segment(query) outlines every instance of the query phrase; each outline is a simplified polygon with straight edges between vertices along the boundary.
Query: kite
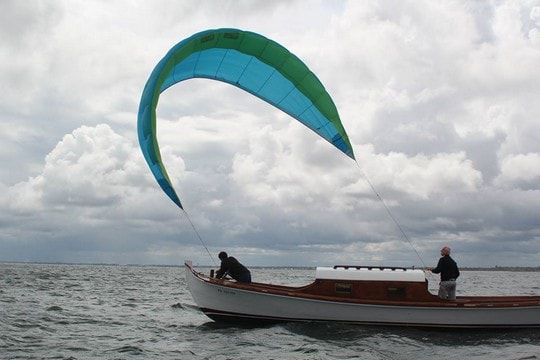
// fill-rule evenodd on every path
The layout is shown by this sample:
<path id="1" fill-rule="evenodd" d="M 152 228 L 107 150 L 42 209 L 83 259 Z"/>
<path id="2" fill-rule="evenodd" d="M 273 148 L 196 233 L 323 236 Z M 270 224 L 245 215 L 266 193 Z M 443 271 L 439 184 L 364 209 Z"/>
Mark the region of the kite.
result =
<path id="1" fill-rule="evenodd" d="M 257 33 L 235 29 L 214 29 L 197 33 L 175 45 L 156 66 L 152 72 L 144 88 L 139 108 L 137 125 L 139 142 L 144 156 L 159 185 L 174 203 L 183 209 L 180 199 L 173 187 L 162 161 L 156 134 L 156 110 L 160 94 L 173 85 L 192 78 L 205 78 L 224 82 L 235 86 L 261 99 L 284 112 L 305 125 L 349 157 L 355 159 L 352 147 L 347 134 L 343 127 L 334 102 L 322 84 L 312 71 L 295 55 L 278 43 Z"/>

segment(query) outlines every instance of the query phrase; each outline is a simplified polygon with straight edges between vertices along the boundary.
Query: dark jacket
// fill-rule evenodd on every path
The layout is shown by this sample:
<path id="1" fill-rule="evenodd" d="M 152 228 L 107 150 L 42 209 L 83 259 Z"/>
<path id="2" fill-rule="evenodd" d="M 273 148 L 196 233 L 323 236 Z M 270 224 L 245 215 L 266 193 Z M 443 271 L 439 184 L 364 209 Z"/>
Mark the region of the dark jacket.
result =
<path id="1" fill-rule="evenodd" d="M 245 279 L 246 275 L 251 275 L 248 269 L 239 262 L 234 258 L 234 257 L 230 256 L 225 259 L 221 261 L 221 265 L 220 269 L 216 273 L 216 277 L 221 278 L 227 274 L 231 276 L 234 279 L 238 281 Z M 248 280 L 243 282 L 249 282 Z"/>
<path id="2" fill-rule="evenodd" d="M 460 273 L 456 263 L 449 255 L 447 255 L 440 258 L 438 262 L 437 267 L 431 270 L 432 272 L 437 274 L 440 273 L 441 281 L 447 281 L 451 279 L 456 279 L 459 277 Z"/>

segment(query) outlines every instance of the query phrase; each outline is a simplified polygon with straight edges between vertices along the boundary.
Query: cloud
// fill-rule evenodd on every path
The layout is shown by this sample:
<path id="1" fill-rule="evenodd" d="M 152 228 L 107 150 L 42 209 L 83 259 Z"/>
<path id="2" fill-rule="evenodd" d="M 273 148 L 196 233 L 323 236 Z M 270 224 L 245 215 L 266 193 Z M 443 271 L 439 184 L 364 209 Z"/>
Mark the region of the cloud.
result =
<path id="1" fill-rule="evenodd" d="M 127 139 L 117 134 L 107 124 L 101 124 L 94 127 L 83 126 L 66 135 L 46 157 L 41 174 L 9 187 L 7 191 L 7 207 L 15 214 L 20 214 L 44 221 L 50 216 L 64 216 L 70 221 L 76 233 L 76 226 L 95 223 L 113 225 L 120 221 L 143 216 L 148 221 L 164 219 L 156 214 L 167 214 L 158 208 L 152 209 L 153 200 L 146 204 L 149 208 L 144 208 L 140 202 L 156 193 L 154 182 L 146 170 L 146 166 L 137 147 Z M 182 165 L 182 161 L 164 148 L 163 155 L 168 161 Z M 153 214 L 143 215 L 143 210 L 154 210 Z"/>
<path id="2" fill-rule="evenodd" d="M 137 145 L 113 131 L 109 125 L 101 124 L 94 127 L 83 126 L 64 136 L 46 157 L 42 170 L 37 176 L 5 188 L 3 200 L 2 218 L 10 220 L 0 225 L 2 236 L 0 242 L 8 254 L 14 256 L 30 243 L 37 248 L 51 247 L 51 251 L 37 252 L 33 250 L 18 259 L 41 259 L 45 261 L 88 261 L 88 256 L 98 261 L 131 262 L 144 261 L 145 255 L 149 259 L 155 257 L 157 244 L 163 243 L 164 248 L 175 247 L 174 242 L 168 245 L 177 234 L 181 220 L 174 206 L 164 206 L 169 204 L 149 173 Z M 183 161 L 166 148 L 161 150 L 164 158 L 182 169 Z M 160 237 L 149 242 L 145 240 L 156 233 L 159 228 Z M 196 239 L 188 239 L 186 248 Z M 180 226 L 181 231 L 187 232 L 189 228 Z"/>
<path id="3" fill-rule="evenodd" d="M 115 205 L 121 200 L 123 190 L 133 182 L 134 156 L 134 148 L 117 134 L 107 125 L 103 124 L 93 128 L 84 126 L 65 136 L 46 157 L 43 172 L 39 175 L 12 187 L 10 195 L 13 200 L 12 205 L 13 209 L 35 208 L 50 208 L 70 206 L 74 207 L 81 206 L 87 207 Z"/>
<path id="4" fill-rule="evenodd" d="M 373 181 L 377 183 L 379 187 L 391 189 L 396 192 L 404 192 L 411 195 L 426 199 L 434 194 L 449 193 L 468 193 L 477 191 L 482 184 L 482 175 L 473 165 L 464 152 L 444 154 L 437 154 L 429 157 L 421 154 L 409 158 L 403 154 L 391 152 L 387 155 L 375 154 L 365 154 L 373 158 L 368 160 L 368 171 L 372 176 Z"/>
<path id="5" fill-rule="evenodd" d="M 359 166 L 291 118 L 239 89 L 207 80 L 193 80 L 169 89 L 160 99 L 158 111 L 158 135 L 165 164 L 187 210 L 213 252 L 225 247 L 252 264 L 282 265 L 342 262 L 407 264 L 419 262 L 362 176 L 364 171 L 424 258 L 431 259 L 442 244 L 450 244 L 465 265 L 537 265 L 540 251 L 539 194 L 540 84 L 540 13 L 534 3 L 404 2 L 396 4 L 355 2 L 213 2 L 93 3 L 69 1 L 28 5 L 9 0 L 0 15 L 0 83 L 3 95 L 0 101 L 0 161 L 7 166 L 0 168 L 0 260 L 28 260 L 178 263 L 185 256 L 204 263 L 208 261 L 188 223 L 157 186 L 141 156 L 136 137 L 136 115 L 141 90 L 155 63 L 178 41 L 205 28 L 236 27 L 261 33 L 287 46 L 313 69 L 332 95 L 354 147 Z"/>
<path id="6" fill-rule="evenodd" d="M 525 154 L 509 155 L 502 160 L 500 175 L 495 179 L 494 183 L 500 186 L 528 190 L 540 190 L 540 153 L 529 153 Z"/>

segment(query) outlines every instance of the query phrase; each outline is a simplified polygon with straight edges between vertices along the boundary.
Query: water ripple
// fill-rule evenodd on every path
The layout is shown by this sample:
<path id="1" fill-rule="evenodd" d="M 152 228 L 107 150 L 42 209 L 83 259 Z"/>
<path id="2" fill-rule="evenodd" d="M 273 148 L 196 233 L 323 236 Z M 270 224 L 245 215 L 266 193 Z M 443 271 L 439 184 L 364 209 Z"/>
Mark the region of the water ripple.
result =
<path id="1" fill-rule="evenodd" d="M 134 346 L 126 345 L 127 346 L 122 346 L 122 347 L 110 350 L 110 351 L 122 353 L 126 353 L 132 355 L 141 355 L 144 351 L 138 347 Z"/>
<path id="2" fill-rule="evenodd" d="M 171 267 L 16 264 L 0 264 L 0 358 L 99 359 L 141 357 L 155 359 L 364 359 L 435 359 L 439 358 L 460 359 L 537 359 L 540 352 L 540 336 L 538 331 L 523 330 L 498 332 L 488 331 L 466 331 L 454 332 L 430 330 L 356 326 L 348 324 L 316 323 L 289 323 L 273 325 L 229 325 L 212 322 L 198 310 L 186 288 L 183 269 Z M 502 295 L 538 293 L 538 273 L 464 272 L 458 291 L 476 295 L 498 294 Z M 277 269 L 254 269 L 252 275 L 259 281 L 302 284 L 310 282 L 313 276 L 313 270 Z"/>

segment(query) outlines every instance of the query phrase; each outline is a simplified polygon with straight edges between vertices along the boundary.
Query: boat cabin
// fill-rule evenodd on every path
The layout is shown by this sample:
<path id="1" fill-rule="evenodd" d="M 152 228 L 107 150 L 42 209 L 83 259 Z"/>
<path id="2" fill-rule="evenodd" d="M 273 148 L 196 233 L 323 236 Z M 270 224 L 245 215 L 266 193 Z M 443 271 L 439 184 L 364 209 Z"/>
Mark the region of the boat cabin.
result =
<path id="1" fill-rule="evenodd" d="M 322 296 L 355 299 L 386 301 L 438 301 L 437 297 L 429 293 L 427 280 L 423 270 L 398 267 L 375 267 L 340 265 L 332 267 L 316 267 L 316 281 L 302 290 L 308 293 Z"/>

